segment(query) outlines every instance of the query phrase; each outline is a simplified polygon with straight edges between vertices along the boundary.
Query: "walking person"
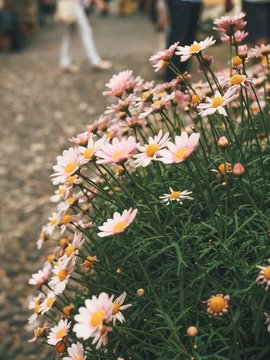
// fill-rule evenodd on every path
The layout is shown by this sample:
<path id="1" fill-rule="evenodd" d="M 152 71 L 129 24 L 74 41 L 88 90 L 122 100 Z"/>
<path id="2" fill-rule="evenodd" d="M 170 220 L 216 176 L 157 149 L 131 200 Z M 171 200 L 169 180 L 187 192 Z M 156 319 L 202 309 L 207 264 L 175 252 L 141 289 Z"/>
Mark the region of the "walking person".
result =
<path id="1" fill-rule="evenodd" d="M 72 41 L 76 31 L 76 27 L 78 28 L 83 47 L 87 58 L 94 68 L 98 70 L 105 70 L 110 69 L 112 65 L 110 61 L 102 60 L 98 52 L 93 38 L 93 34 L 92 29 L 87 16 L 85 10 L 90 4 L 90 0 L 70 0 L 74 2 L 74 11 L 75 23 L 66 26 L 65 34 L 62 40 L 60 55 L 60 66 L 63 72 L 69 72 L 73 73 L 78 71 L 80 69 L 72 63 L 70 53 Z M 106 5 L 103 0 L 95 0 L 97 4 L 102 10 Z"/>
<path id="2" fill-rule="evenodd" d="M 249 34 L 247 40 L 254 45 L 268 44 L 270 41 L 270 0 L 242 0 L 242 9 L 246 14 L 246 18 L 245 18 L 247 22 L 246 29 Z"/>
<path id="3" fill-rule="evenodd" d="M 191 45 L 195 40 L 200 16 L 202 9 L 202 0 L 166 0 L 169 12 L 170 21 L 167 42 L 167 47 L 168 47 L 178 41 L 180 46 Z M 172 59 L 173 62 L 180 72 L 186 71 L 189 65 L 189 61 L 185 62 L 180 62 L 179 57 L 174 55 Z M 166 81 L 170 81 L 175 78 L 175 73 L 167 67 L 166 74 Z M 229 11 L 233 8 L 232 0 L 225 0 L 225 11 Z"/>

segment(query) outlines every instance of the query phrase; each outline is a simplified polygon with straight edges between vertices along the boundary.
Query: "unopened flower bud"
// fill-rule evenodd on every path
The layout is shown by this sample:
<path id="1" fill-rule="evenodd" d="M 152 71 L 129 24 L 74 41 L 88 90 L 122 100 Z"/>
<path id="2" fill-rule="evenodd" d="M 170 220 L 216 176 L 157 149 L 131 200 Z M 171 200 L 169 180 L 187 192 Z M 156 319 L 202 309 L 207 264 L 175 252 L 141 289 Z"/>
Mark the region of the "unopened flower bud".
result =
<path id="1" fill-rule="evenodd" d="M 197 336 L 198 332 L 198 329 L 194 326 L 190 326 L 187 330 L 187 335 L 191 337 L 193 337 Z"/>
<path id="2" fill-rule="evenodd" d="M 227 136 L 221 136 L 218 140 L 218 147 L 222 149 L 226 149 L 228 146 L 229 142 L 227 138 L 225 137 Z"/>
<path id="3" fill-rule="evenodd" d="M 234 58 L 233 56 L 232 63 L 232 64 L 234 67 L 242 65 L 242 60 L 239 56 L 235 56 Z"/>
<path id="4" fill-rule="evenodd" d="M 137 296 L 144 296 L 145 291 L 143 290 L 145 289 L 141 288 L 137 290 Z"/>
<path id="5" fill-rule="evenodd" d="M 242 176 L 245 172 L 245 170 L 241 163 L 236 163 L 233 168 L 232 173 L 237 177 L 238 177 Z"/>
<path id="6" fill-rule="evenodd" d="M 59 353 L 63 353 L 65 350 L 65 344 L 62 342 L 58 342 L 55 346 L 56 351 Z"/>
<path id="7" fill-rule="evenodd" d="M 70 304 L 68 305 L 63 308 L 63 312 L 66 316 L 70 316 L 70 315 L 72 312 L 74 308 L 74 305 Z"/>
<path id="8" fill-rule="evenodd" d="M 206 67 L 210 67 L 212 64 L 214 59 L 213 56 L 208 55 L 204 55 L 203 58 L 203 66 Z"/>
<path id="9" fill-rule="evenodd" d="M 244 45 L 240 45 L 238 48 L 238 55 L 240 59 L 244 59 L 247 58 L 248 54 L 248 48 L 246 44 Z"/>

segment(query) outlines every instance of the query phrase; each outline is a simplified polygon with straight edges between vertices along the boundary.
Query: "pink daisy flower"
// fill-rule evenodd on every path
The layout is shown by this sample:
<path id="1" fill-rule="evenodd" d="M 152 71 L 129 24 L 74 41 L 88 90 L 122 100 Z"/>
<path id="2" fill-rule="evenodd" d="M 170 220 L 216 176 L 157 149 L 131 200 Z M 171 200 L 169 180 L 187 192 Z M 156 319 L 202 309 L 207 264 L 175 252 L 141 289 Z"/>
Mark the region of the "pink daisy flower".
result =
<path id="1" fill-rule="evenodd" d="M 234 85 L 229 88 L 224 95 L 221 95 L 219 91 L 216 91 L 216 92 L 213 98 L 206 97 L 205 101 L 204 103 L 200 103 L 197 107 L 200 112 L 199 115 L 204 116 L 212 115 L 213 114 L 217 111 L 222 115 L 227 116 L 227 111 L 226 113 L 225 106 L 227 105 L 231 102 L 239 97 L 239 87 L 238 85 Z"/>
<path id="2" fill-rule="evenodd" d="M 197 54 L 209 47 L 213 45 L 216 41 L 217 40 L 214 40 L 212 36 L 210 37 L 208 37 L 204 40 L 200 42 L 196 42 L 195 40 L 191 46 L 178 46 L 177 48 L 176 55 L 179 55 L 180 57 L 180 61 L 183 62 L 187 61 L 192 55 Z"/>
<path id="3" fill-rule="evenodd" d="M 100 149 L 101 149 L 102 145 L 104 145 L 106 141 L 104 137 L 96 141 L 94 141 L 93 137 L 90 137 L 88 141 L 87 147 L 81 146 L 80 145 L 78 149 L 81 154 L 82 158 L 81 163 L 84 164 L 88 163 L 89 161 L 93 160 L 94 157 L 96 152 Z"/>
<path id="4" fill-rule="evenodd" d="M 87 144 L 87 143 L 89 139 L 93 134 L 88 131 L 86 131 L 84 132 L 79 134 L 74 137 L 68 138 L 69 141 L 76 144 L 80 145 L 84 145 Z"/>
<path id="5" fill-rule="evenodd" d="M 153 66 L 155 68 L 155 72 L 156 72 L 165 67 L 167 67 L 179 43 L 180 42 L 175 42 L 177 43 L 172 44 L 169 48 L 162 51 L 158 51 L 155 55 L 151 56 L 149 60 L 155 63 Z"/>
<path id="6" fill-rule="evenodd" d="M 164 137 L 161 129 L 157 135 L 153 137 L 155 138 L 149 137 L 148 144 L 141 146 L 138 147 L 139 153 L 133 156 L 136 160 L 134 162 L 135 166 L 141 166 L 145 167 L 149 165 L 150 164 L 152 160 L 156 160 L 160 153 L 160 150 L 166 146 L 169 139 L 169 133 L 165 133 Z"/>
<path id="7" fill-rule="evenodd" d="M 108 96 L 112 96 L 121 97 L 124 92 L 131 92 L 133 89 L 135 85 L 135 79 L 134 79 L 132 70 L 126 70 L 114 75 L 113 76 L 110 80 L 105 86 L 110 90 L 103 91 L 103 95 Z"/>
<path id="8" fill-rule="evenodd" d="M 63 339 L 67 334 L 71 324 L 70 322 L 69 324 L 67 319 L 65 320 L 60 320 L 58 324 L 54 327 L 52 327 L 50 332 L 48 336 L 48 344 L 53 345 L 55 345 Z"/>
<path id="9" fill-rule="evenodd" d="M 238 30 L 238 31 L 235 32 L 234 37 L 232 40 L 234 42 L 238 44 L 242 42 L 248 35 L 248 33 L 243 31 Z M 230 44 L 231 38 L 231 37 L 226 34 L 224 34 L 221 38 L 222 41 L 227 44 Z"/>
<path id="10" fill-rule="evenodd" d="M 82 338 L 86 340 L 90 337 L 95 337 L 97 333 L 101 331 L 105 323 L 111 320 L 113 308 L 113 296 L 109 297 L 109 295 L 103 292 L 97 297 L 94 295 L 91 300 L 86 298 L 85 303 L 85 307 L 79 307 L 79 314 L 75 315 L 74 319 L 77 323 L 74 325 L 73 330 L 78 338 Z"/>
<path id="11" fill-rule="evenodd" d="M 63 358 L 63 360 L 86 360 L 86 356 L 84 354 L 84 349 L 82 344 L 78 342 L 76 343 L 78 344 L 72 344 L 71 347 L 68 347 L 67 350 L 69 356 Z"/>
<path id="12" fill-rule="evenodd" d="M 34 286 L 39 287 L 44 284 L 47 280 L 51 271 L 52 266 L 50 265 L 52 264 L 45 264 L 45 266 L 35 274 L 32 274 L 32 276 L 29 280 L 29 284 Z"/>
<path id="13" fill-rule="evenodd" d="M 98 164 L 105 164 L 118 163 L 125 162 L 127 158 L 131 156 L 136 151 L 137 147 L 136 141 L 135 137 L 131 136 L 127 137 L 129 138 L 124 138 L 120 140 L 116 138 L 112 138 L 112 144 L 108 143 L 104 144 L 99 151 L 96 152 L 96 156 L 99 158 L 97 161 Z"/>
<path id="14" fill-rule="evenodd" d="M 113 329 L 112 327 L 105 325 L 103 325 L 102 328 L 97 331 L 92 342 L 93 345 L 96 344 L 96 349 L 98 349 L 102 346 L 106 346 L 108 342 L 108 335 Z"/>
<path id="15" fill-rule="evenodd" d="M 121 310 L 124 310 L 132 306 L 132 304 L 128 304 L 124 305 L 123 304 L 126 298 L 127 294 L 126 292 L 123 292 L 118 298 L 114 300 L 113 304 L 112 317 L 113 324 L 115 324 L 117 320 L 121 322 L 121 323 L 125 321 L 125 319 L 122 313 L 121 314 Z"/>
<path id="16" fill-rule="evenodd" d="M 180 136 L 176 136 L 175 139 L 175 143 L 169 141 L 167 145 L 168 149 L 161 150 L 160 153 L 161 158 L 157 160 L 159 160 L 165 164 L 179 163 L 185 161 L 192 153 L 195 150 L 199 143 L 200 134 L 196 133 L 192 133 L 189 137 L 186 132 L 182 132 Z"/>
<path id="17" fill-rule="evenodd" d="M 100 229 L 102 231 L 97 234 L 100 237 L 108 237 L 106 236 L 116 235 L 125 231 L 128 226 L 133 222 L 136 216 L 138 210 L 136 209 L 132 210 L 132 208 L 128 209 L 130 210 L 124 210 L 123 215 L 119 214 L 121 213 L 115 212 L 112 219 L 108 219 L 107 221 L 103 223 L 103 225 L 98 227 L 99 231 Z"/>
<path id="18" fill-rule="evenodd" d="M 75 173 L 78 169 L 81 163 L 81 155 L 78 149 L 76 148 L 72 148 L 72 147 L 67 150 L 64 150 L 62 156 L 58 156 L 57 159 L 57 165 L 53 166 L 53 168 L 55 172 L 51 175 L 53 184 L 57 185 L 65 183 L 68 178 Z"/>
<path id="19" fill-rule="evenodd" d="M 226 33 L 227 35 L 231 36 L 238 30 L 242 30 L 245 26 L 247 24 L 243 19 L 245 16 L 245 14 L 246 13 L 242 12 L 238 15 L 232 16 L 223 16 L 219 18 L 214 20 L 214 25 L 216 26 L 212 29 L 218 30 L 217 31 Z"/>
<path id="20" fill-rule="evenodd" d="M 71 258 L 79 254 L 79 252 L 78 248 L 84 243 L 85 239 L 84 237 L 83 239 L 83 234 L 80 232 L 76 232 L 74 235 L 73 241 L 70 243 L 68 245 L 65 249 L 65 252 L 63 256 L 59 259 L 59 263 L 60 263 L 64 266 L 66 266 L 68 262 L 69 262 Z"/>

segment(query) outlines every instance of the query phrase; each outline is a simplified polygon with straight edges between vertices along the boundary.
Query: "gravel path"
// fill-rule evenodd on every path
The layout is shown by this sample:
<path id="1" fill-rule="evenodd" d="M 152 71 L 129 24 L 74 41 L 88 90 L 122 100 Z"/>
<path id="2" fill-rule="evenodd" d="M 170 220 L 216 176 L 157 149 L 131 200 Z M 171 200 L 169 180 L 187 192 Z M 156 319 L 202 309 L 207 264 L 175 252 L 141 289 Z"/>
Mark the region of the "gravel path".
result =
<path id="1" fill-rule="evenodd" d="M 0 287 L 0 360 L 31 359 L 51 359 L 47 354 L 47 348 L 38 344 L 29 345 L 25 341 L 32 336 L 32 327 L 26 324 L 29 313 L 27 309 L 28 297 L 32 290 L 27 284 L 29 276 L 40 268 L 45 260 L 45 254 L 36 251 L 35 243 L 41 227 L 45 222 L 53 207 L 48 201 L 54 190 L 50 182 L 49 177 L 56 158 L 68 145 L 67 138 L 85 129 L 86 125 L 97 119 L 109 100 L 100 95 L 112 74 L 129 68 L 146 79 L 150 79 L 154 74 L 147 60 L 155 50 L 157 36 L 147 18 L 139 13 L 126 18 L 111 16 L 104 18 L 95 15 L 91 15 L 97 45 L 102 57 L 113 60 L 114 66 L 109 72 L 93 72 L 85 58 L 78 38 L 73 50 L 75 62 L 81 65 L 81 73 L 74 75 L 61 75 L 58 69 L 58 53 L 63 27 L 53 24 L 49 24 L 27 42 L 26 47 L 20 54 L 0 53 L 0 154 Z"/>

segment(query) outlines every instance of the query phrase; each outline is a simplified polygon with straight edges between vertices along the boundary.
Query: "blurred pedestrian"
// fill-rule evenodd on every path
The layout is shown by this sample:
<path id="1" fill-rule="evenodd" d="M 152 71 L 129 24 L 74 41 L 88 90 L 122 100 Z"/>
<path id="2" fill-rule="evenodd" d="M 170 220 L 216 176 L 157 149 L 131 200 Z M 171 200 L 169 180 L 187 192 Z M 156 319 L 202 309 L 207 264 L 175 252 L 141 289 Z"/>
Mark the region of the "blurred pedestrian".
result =
<path id="1" fill-rule="evenodd" d="M 245 18 L 247 22 L 246 29 L 249 34 L 247 40 L 253 44 L 253 45 L 257 45 L 266 44 L 270 42 L 270 0 L 243 0 L 242 5 L 242 9 L 246 14 L 246 18 Z"/>
<path id="2" fill-rule="evenodd" d="M 180 46 L 190 45 L 195 41 L 196 33 L 197 33 L 199 20 L 202 9 L 202 0 L 166 0 L 168 7 L 170 20 L 169 25 L 168 35 L 167 42 L 167 47 L 179 41 Z M 173 62 L 180 72 L 186 71 L 189 65 L 189 61 L 187 62 L 180 62 L 178 56 L 174 55 L 172 59 Z M 167 67 L 166 74 L 166 81 L 170 81 L 175 77 L 175 73 Z M 233 7 L 232 0 L 225 0 L 225 10 L 230 11 Z"/>
<path id="3" fill-rule="evenodd" d="M 77 27 L 79 31 L 80 37 L 87 57 L 89 61 L 95 69 L 100 70 L 105 70 L 109 69 L 112 65 L 110 61 L 102 60 L 96 48 L 95 42 L 94 42 L 92 29 L 87 16 L 85 10 L 90 4 L 90 0 L 70 0 L 74 2 L 74 11 L 75 23 L 66 26 L 65 34 L 62 41 L 60 56 L 60 66 L 63 72 L 76 72 L 79 70 L 78 66 L 74 65 L 71 60 L 70 53 L 71 44 Z M 102 11 L 106 7 L 106 3 L 102 0 L 94 0 Z"/>
<path id="4" fill-rule="evenodd" d="M 167 6 L 165 2 L 165 0 L 150 0 L 148 4 L 148 12 L 150 15 L 150 17 L 155 26 L 155 29 L 157 33 L 158 41 L 157 51 L 161 51 L 165 49 L 166 47 L 166 37 L 168 26 L 168 11 Z"/>

